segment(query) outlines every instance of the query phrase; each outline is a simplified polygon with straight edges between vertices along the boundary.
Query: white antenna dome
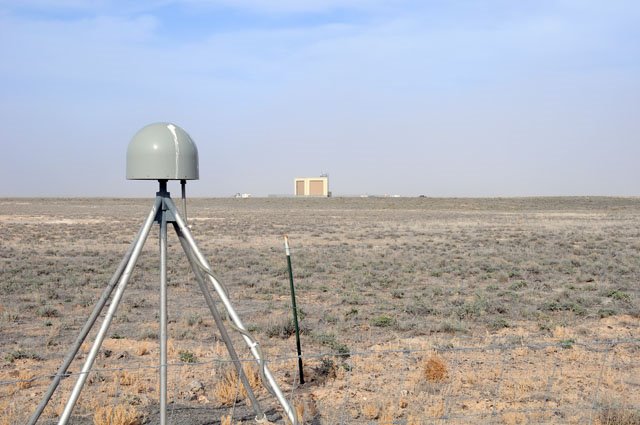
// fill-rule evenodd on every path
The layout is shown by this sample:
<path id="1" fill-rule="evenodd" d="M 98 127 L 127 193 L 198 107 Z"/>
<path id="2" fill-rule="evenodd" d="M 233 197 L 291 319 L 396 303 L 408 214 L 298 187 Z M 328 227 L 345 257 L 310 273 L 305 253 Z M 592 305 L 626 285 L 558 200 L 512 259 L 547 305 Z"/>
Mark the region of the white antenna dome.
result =
<path id="1" fill-rule="evenodd" d="M 197 147 L 186 131 L 172 123 L 161 122 L 147 125 L 136 133 L 129 144 L 127 152 L 126 178 L 130 180 L 199 180 L 199 164 Z"/>

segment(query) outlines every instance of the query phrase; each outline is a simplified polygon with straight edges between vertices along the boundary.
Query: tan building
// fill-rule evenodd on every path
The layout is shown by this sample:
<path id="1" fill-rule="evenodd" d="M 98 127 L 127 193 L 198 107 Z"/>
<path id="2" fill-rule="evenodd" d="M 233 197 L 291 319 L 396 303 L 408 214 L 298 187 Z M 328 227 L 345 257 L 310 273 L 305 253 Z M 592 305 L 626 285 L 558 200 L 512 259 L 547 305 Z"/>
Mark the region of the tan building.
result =
<path id="1" fill-rule="evenodd" d="M 328 184 L 328 176 L 320 176 L 322 177 L 299 178 L 295 178 L 294 183 L 294 190 L 295 196 L 306 196 L 325 197 L 329 197 L 330 195 Z"/>

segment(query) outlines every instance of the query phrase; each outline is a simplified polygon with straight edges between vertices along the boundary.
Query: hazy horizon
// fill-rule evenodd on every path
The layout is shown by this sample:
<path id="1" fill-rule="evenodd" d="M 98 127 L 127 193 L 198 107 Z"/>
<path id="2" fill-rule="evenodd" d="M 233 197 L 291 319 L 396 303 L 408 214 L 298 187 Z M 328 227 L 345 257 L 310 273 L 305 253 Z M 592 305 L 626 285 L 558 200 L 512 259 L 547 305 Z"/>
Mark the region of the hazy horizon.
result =
<path id="1" fill-rule="evenodd" d="M 537 199 L 560 199 L 564 198 L 569 199 L 592 198 L 596 199 L 600 198 L 609 199 L 638 199 L 640 196 L 636 195 L 553 195 L 505 196 L 444 196 L 410 195 L 368 194 L 350 194 L 334 195 L 329 197 L 315 196 L 296 196 L 292 194 L 278 194 L 256 195 L 252 195 L 247 198 L 238 198 L 240 202 L 247 199 L 297 199 L 301 200 L 310 199 L 315 199 L 319 200 L 328 199 L 350 199 L 354 198 L 363 199 L 400 199 L 413 198 L 436 199 L 452 199 L 487 200 L 494 199 L 498 200 Z M 116 196 L 103 196 L 99 195 L 77 196 L 72 195 L 68 196 L 8 196 L 0 197 L 3 200 L 55 199 L 135 199 L 137 200 L 155 197 L 155 191 L 151 191 L 148 196 L 142 195 Z M 211 196 L 201 195 L 191 195 L 187 190 L 187 199 L 225 199 L 236 198 L 236 194 L 230 195 Z M 169 186 L 169 191 L 172 198 L 176 200 L 181 198 L 179 186 L 173 189 Z"/>
<path id="2" fill-rule="evenodd" d="M 0 123 L 3 129 L 0 197 L 152 197 L 158 187 L 155 182 L 125 180 L 125 153 L 130 139 L 143 125 L 168 120 L 184 128 L 199 146 L 201 180 L 188 183 L 189 197 L 227 197 L 239 192 L 259 197 L 292 194 L 294 177 L 330 174 L 330 189 L 335 196 L 362 194 L 441 197 L 640 196 L 640 120 L 637 112 L 640 101 L 640 3 L 627 0 L 607 2 L 566 0 L 537 2 L 413 0 L 315 0 L 302 3 L 288 0 L 144 0 L 133 3 L 116 0 L 86 2 L 79 0 L 0 0 Z"/>

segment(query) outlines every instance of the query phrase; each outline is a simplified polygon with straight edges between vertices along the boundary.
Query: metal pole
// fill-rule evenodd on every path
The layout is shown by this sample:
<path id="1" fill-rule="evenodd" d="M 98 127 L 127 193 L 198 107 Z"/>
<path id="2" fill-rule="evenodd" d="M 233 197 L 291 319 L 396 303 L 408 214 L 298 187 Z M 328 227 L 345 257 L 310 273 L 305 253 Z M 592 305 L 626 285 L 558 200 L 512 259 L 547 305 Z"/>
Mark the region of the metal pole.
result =
<path id="1" fill-rule="evenodd" d="M 66 425 L 85 382 L 112 320 L 130 277 L 153 223 L 158 210 L 162 201 L 160 197 L 156 197 L 154 205 L 144 224 L 143 228 L 135 244 L 131 257 L 124 270 L 117 287 L 114 295 L 107 312 L 81 371 L 69 399 L 59 420 L 58 425 Z"/>
<path id="2" fill-rule="evenodd" d="M 188 226 L 187 206 L 186 195 L 186 180 L 182 180 L 180 181 L 181 185 L 181 196 L 183 203 L 184 218 L 185 224 L 186 222 Z"/>
<path id="3" fill-rule="evenodd" d="M 164 201 L 161 208 L 159 245 L 160 253 L 160 361 L 159 369 L 160 379 L 160 425 L 166 425 L 167 397 L 167 217 L 167 213 Z M 163 186 L 161 182 L 161 195 L 165 200 L 168 195 L 166 191 L 166 181 Z M 164 191 L 162 190 L 164 185 Z"/>
<path id="4" fill-rule="evenodd" d="M 295 294 L 293 274 L 292 267 L 289 244 L 287 235 L 284 236 L 285 249 L 287 260 L 288 269 L 292 302 L 293 316 L 295 329 L 296 339 L 296 344 L 298 359 L 298 363 L 300 380 L 300 384 L 304 384 L 304 380 L 303 365 L 301 349 L 300 336 L 299 326 L 298 321 L 297 308 Z"/>
<path id="5" fill-rule="evenodd" d="M 49 386 L 41 401 L 29 421 L 27 425 L 35 425 L 51 398 L 65 374 L 91 329 L 94 325 L 98 317 L 104 308 L 116 285 L 121 276 L 123 271 L 131 256 L 135 244 L 132 242 L 109 282 L 95 306 L 87 321 L 81 330 L 70 350 L 67 354 Z M 140 236 L 142 231 L 142 227 L 137 234 L 136 241 Z"/>
<path id="6" fill-rule="evenodd" d="M 202 272 L 198 266 L 193 253 L 178 226 L 174 222 L 174 227 L 184 251 L 187 257 L 198 282 L 199 287 L 205 298 L 207 304 L 229 353 L 233 363 L 237 370 L 240 379 L 245 389 L 256 414 L 256 421 L 265 418 L 265 414 L 261 408 L 242 367 L 241 362 L 233 345 L 222 318 L 216 306 L 212 296 L 206 284 Z"/>
<path id="7" fill-rule="evenodd" d="M 170 210 L 173 214 L 176 222 L 199 263 L 211 271 L 209 263 L 199 249 L 188 228 L 179 213 L 172 200 L 169 197 L 166 202 Z M 245 332 L 248 332 L 232 305 L 221 284 L 208 273 L 207 277 L 215 289 L 230 317 L 235 326 Z M 279 402 L 285 411 L 291 423 L 297 425 L 298 423 L 296 414 L 283 394 L 274 378 L 266 365 L 264 365 L 264 373 L 270 386 Z M 256 347 L 257 343 L 245 335 L 241 335 L 250 349 L 253 356 L 260 362 L 264 362 L 259 351 Z"/>

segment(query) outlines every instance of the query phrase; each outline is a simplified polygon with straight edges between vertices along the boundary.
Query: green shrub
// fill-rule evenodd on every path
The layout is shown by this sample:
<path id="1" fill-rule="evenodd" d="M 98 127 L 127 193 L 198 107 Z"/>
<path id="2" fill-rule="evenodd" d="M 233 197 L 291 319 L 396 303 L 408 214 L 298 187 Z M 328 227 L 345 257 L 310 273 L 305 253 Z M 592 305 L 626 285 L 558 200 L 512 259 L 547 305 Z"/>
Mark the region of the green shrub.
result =
<path id="1" fill-rule="evenodd" d="M 53 307 L 48 305 L 44 306 L 43 306 L 38 309 L 37 314 L 41 317 L 59 317 L 60 315 L 59 311 Z"/>
<path id="2" fill-rule="evenodd" d="M 395 320 L 391 317 L 387 315 L 381 315 L 372 319 L 372 324 L 373 326 L 382 327 L 388 327 L 392 326 L 395 322 Z"/>
<path id="3" fill-rule="evenodd" d="M 11 363 L 13 363 L 15 360 L 24 359 L 42 360 L 43 358 L 39 355 L 33 352 L 20 349 L 9 352 L 5 356 L 5 360 Z"/>
<path id="4" fill-rule="evenodd" d="M 566 340 L 561 340 L 560 343 L 561 348 L 566 349 L 574 348 L 573 347 L 574 343 L 575 345 L 575 340 L 573 339 L 564 339 Z"/>
<path id="5" fill-rule="evenodd" d="M 186 363 L 195 363 L 197 360 L 195 355 L 193 352 L 186 350 L 181 350 L 183 351 L 179 351 L 179 358 L 181 362 Z"/>

